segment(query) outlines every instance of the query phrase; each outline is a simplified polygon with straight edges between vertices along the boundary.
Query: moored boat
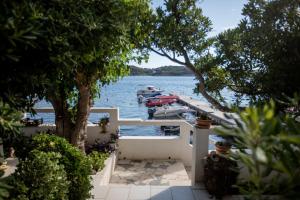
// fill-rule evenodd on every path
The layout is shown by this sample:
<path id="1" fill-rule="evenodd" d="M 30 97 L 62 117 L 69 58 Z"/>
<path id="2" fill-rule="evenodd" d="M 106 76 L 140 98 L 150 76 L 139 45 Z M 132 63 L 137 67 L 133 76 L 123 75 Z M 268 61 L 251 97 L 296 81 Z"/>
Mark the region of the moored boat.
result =
<path id="1" fill-rule="evenodd" d="M 195 111 L 186 106 L 178 106 L 174 107 L 168 106 L 162 106 L 164 107 L 159 107 L 150 109 L 149 108 L 148 113 L 151 117 L 151 115 L 155 118 L 167 118 L 178 117 L 184 113 L 192 112 L 196 112 Z"/>
<path id="2" fill-rule="evenodd" d="M 147 86 L 146 89 L 140 90 L 137 91 L 137 96 L 140 97 L 138 96 L 149 97 L 153 97 L 158 95 L 162 95 L 160 94 L 164 91 L 159 89 L 158 89 L 153 86 Z"/>
<path id="3" fill-rule="evenodd" d="M 153 99 L 149 100 L 147 103 L 146 101 L 146 105 L 147 107 L 162 106 L 167 104 L 170 105 L 176 102 L 178 100 L 174 99 Z"/>

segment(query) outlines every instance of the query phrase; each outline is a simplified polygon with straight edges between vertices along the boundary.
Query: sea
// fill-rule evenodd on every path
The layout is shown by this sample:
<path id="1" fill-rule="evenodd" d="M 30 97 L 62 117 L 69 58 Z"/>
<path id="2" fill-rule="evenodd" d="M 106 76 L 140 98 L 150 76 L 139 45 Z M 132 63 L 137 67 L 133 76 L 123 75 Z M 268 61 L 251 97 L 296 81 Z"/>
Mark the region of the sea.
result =
<path id="1" fill-rule="evenodd" d="M 195 84 L 197 82 L 194 77 L 190 76 L 129 76 L 121 79 L 114 83 L 102 87 L 99 97 L 95 98 L 94 105 L 96 107 L 119 107 L 120 118 L 133 118 L 148 119 L 148 108 L 143 104 L 138 103 L 136 94 L 138 90 L 143 89 L 150 85 L 154 86 L 164 91 L 163 94 L 167 94 L 174 93 L 182 95 L 190 96 L 201 101 L 207 102 L 202 96 L 194 93 Z M 120 126 L 120 134 L 128 136 L 160 136 L 165 135 L 165 133 L 160 126 Z M 54 123 L 54 113 L 48 114 L 39 114 L 34 117 L 37 118 L 43 118 L 44 123 Z M 91 113 L 89 117 L 89 122 L 95 123 L 108 114 Z M 222 93 L 228 102 L 234 97 L 229 92 L 223 91 Z M 36 107 L 47 107 L 51 106 L 48 102 L 42 101 L 37 103 Z"/>

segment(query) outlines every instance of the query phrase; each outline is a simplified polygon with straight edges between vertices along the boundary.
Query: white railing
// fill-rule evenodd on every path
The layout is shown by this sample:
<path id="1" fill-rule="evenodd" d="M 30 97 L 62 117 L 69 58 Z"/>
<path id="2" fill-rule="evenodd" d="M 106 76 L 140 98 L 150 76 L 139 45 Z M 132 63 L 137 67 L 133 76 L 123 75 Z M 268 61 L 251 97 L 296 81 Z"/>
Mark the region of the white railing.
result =
<path id="1" fill-rule="evenodd" d="M 88 124 L 88 133 L 87 142 L 91 143 L 98 139 L 105 140 L 109 139 L 110 135 L 109 133 L 117 133 L 119 129 L 119 126 L 125 125 L 144 126 L 180 126 L 180 136 L 121 136 L 118 141 L 119 149 L 119 158 L 134 159 L 179 159 L 187 166 L 192 166 L 192 182 L 194 183 L 202 180 L 203 174 L 203 162 L 202 158 L 207 155 L 209 146 L 209 135 L 213 133 L 211 129 L 198 129 L 188 123 L 184 120 L 153 120 L 131 119 L 119 119 L 119 112 L 118 108 L 92 108 L 90 113 L 109 113 L 109 118 L 108 133 L 104 134 L 100 133 L 100 129 L 98 125 L 92 124 Z M 44 131 L 48 129 L 55 129 L 55 125 L 41 125 L 37 127 L 25 127 L 24 130 L 25 134 L 29 135 L 34 134 L 38 131 Z M 37 108 L 34 110 L 38 113 L 52 113 L 54 112 L 53 108 Z M 193 145 L 190 144 L 191 138 L 191 132 L 193 132 Z"/>

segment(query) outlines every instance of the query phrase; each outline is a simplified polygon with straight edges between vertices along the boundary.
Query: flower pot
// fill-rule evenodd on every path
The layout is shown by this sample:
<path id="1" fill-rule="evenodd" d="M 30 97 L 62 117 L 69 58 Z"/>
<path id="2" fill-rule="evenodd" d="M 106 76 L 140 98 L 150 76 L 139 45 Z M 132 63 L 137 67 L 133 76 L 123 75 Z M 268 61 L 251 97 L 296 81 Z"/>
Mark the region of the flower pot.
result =
<path id="1" fill-rule="evenodd" d="M 212 121 L 212 120 L 207 119 L 209 120 L 197 119 L 196 122 L 196 126 L 197 124 L 198 128 L 205 129 L 209 129 L 211 125 Z"/>

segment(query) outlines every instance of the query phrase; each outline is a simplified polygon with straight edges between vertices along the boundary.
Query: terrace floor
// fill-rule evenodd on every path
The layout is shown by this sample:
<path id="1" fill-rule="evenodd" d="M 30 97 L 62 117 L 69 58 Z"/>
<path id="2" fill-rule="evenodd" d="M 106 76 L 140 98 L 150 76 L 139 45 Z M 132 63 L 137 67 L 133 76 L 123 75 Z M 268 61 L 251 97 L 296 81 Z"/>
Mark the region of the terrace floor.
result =
<path id="1" fill-rule="evenodd" d="M 110 184 L 115 185 L 144 185 L 167 186 L 190 186 L 191 182 L 187 172 L 182 162 L 175 160 L 118 160 L 116 167 L 111 178 Z"/>
<path id="2" fill-rule="evenodd" d="M 111 178 L 109 185 L 101 186 L 95 186 L 92 190 L 93 199 L 96 200 L 211 200 L 210 196 L 203 185 L 191 186 L 190 173 L 190 167 L 185 167 L 182 162 L 175 160 L 118 160 L 117 164 Z M 240 200 L 243 198 L 231 197 L 224 198 L 224 200 Z"/>

